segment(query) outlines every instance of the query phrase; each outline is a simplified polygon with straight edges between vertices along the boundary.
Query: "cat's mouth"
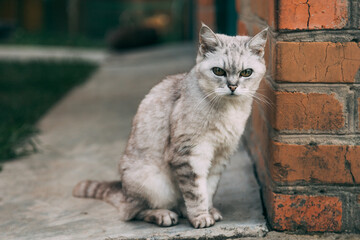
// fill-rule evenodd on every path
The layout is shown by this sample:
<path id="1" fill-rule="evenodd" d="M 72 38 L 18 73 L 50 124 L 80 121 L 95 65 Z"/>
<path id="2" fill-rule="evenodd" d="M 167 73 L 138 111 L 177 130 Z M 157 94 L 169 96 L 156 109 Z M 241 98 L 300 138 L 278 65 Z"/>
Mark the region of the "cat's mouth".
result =
<path id="1" fill-rule="evenodd" d="M 239 97 L 239 94 L 234 93 L 236 92 L 232 92 L 224 95 L 225 98 L 230 98 L 228 99 L 233 98 L 231 99 Z"/>
<path id="2" fill-rule="evenodd" d="M 240 90 L 239 92 L 237 91 L 231 91 L 227 92 L 225 95 L 224 93 L 224 97 L 228 98 L 232 98 L 232 99 L 236 98 L 240 98 L 246 96 L 246 94 L 243 94 Z"/>
<path id="3" fill-rule="evenodd" d="M 235 91 L 234 91 L 230 91 L 227 95 L 227 96 L 232 97 L 237 97 L 241 95 L 237 92 Z"/>

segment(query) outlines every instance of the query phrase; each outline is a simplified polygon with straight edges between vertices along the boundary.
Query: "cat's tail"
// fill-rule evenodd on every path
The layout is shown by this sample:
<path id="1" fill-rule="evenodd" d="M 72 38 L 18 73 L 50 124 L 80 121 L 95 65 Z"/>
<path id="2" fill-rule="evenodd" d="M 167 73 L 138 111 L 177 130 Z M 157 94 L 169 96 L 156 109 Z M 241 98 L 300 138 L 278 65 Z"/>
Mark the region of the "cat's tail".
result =
<path id="1" fill-rule="evenodd" d="M 72 194 L 74 197 L 87 198 L 93 198 L 103 200 L 105 200 L 110 192 L 120 192 L 122 187 L 122 185 L 120 181 L 107 182 L 102 182 L 89 180 L 85 180 L 80 182 L 74 187 Z"/>
<path id="2" fill-rule="evenodd" d="M 116 207 L 119 211 L 119 215 L 120 219 L 126 221 L 134 218 L 140 211 L 144 209 L 144 204 L 143 200 L 132 198 L 123 193 L 122 189 L 122 185 L 121 181 L 103 182 L 87 180 L 78 183 L 74 188 L 72 193 L 74 197 L 89 198 L 93 198 L 103 200 L 108 203 Z"/>

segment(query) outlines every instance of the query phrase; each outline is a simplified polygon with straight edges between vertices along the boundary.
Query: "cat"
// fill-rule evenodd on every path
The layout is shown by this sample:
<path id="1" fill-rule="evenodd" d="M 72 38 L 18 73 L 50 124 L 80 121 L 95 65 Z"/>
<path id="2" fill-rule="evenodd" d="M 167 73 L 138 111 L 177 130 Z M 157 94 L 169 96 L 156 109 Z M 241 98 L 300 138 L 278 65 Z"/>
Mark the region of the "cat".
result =
<path id="1" fill-rule="evenodd" d="M 267 28 L 253 37 L 241 36 L 233 37 L 215 33 L 203 23 L 199 35 L 199 47 L 195 65 L 190 72 L 167 77 L 153 88 L 142 101 L 133 120 L 131 133 L 124 153 L 119 164 L 120 180 L 112 182 L 82 181 L 75 186 L 72 194 L 76 197 L 81 197 L 101 199 L 113 205 L 119 210 L 120 218 L 125 221 L 134 219 L 141 220 L 163 226 L 177 225 L 179 216 L 187 218 L 195 229 L 209 227 L 223 219 L 220 211 L 215 208 L 212 201 L 222 173 L 229 161 L 231 154 L 235 152 L 251 111 L 253 98 L 265 73 L 264 50 L 267 38 Z"/>

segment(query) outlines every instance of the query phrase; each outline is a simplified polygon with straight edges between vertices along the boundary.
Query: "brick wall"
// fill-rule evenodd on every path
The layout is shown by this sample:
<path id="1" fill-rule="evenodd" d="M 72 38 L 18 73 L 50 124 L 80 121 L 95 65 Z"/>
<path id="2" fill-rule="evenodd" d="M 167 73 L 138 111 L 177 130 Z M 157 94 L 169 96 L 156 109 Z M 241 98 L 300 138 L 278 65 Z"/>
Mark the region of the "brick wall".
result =
<path id="1" fill-rule="evenodd" d="M 267 46 L 266 58 L 268 73 L 258 91 L 267 102 L 255 102 L 244 141 L 255 163 L 257 173 L 262 189 L 263 200 L 269 225 L 275 230 L 305 232 L 342 231 L 360 232 L 360 42 L 360 0 L 235 0 L 238 13 L 238 35 L 254 35 L 266 26 L 270 26 L 269 40 Z"/>
<path id="2" fill-rule="evenodd" d="M 276 1 L 258 0 L 253 1 L 241 0 L 239 11 L 239 34 L 247 33 L 254 34 L 267 25 L 271 27 L 267 49 L 268 74 L 258 93 L 266 96 L 271 105 L 255 103 L 246 138 L 247 145 L 255 162 L 259 178 L 262 185 L 263 197 L 269 223 L 272 228 L 280 230 L 315 232 L 330 231 L 360 231 L 360 144 L 359 125 L 359 91 L 360 45 L 359 2 L 348 0 L 280 0 Z"/>

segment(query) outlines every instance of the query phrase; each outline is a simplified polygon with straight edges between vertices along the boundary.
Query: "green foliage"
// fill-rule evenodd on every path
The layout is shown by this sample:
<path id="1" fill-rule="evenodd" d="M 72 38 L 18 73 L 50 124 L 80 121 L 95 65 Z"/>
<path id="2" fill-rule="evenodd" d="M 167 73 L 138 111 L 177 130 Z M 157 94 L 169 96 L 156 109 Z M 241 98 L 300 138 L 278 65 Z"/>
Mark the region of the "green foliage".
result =
<path id="1" fill-rule="evenodd" d="M 18 147 L 24 144 L 34 146 L 31 139 L 29 137 L 38 131 L 35 126 L 36 121 L 67 92 L 73 87 L 83 82 L 97 67 L 93 64 L 79 61 L 63 62 L 26 62 L 0 61 L 0 159 L 0 163 L 23 155 L 28 153 L 29 150 L 17 151 Z M 37 150 L 35 147 L 31 150 Z"/>
<path id="2" fill-rule="evenodd" d="M 13 33 L 12 33 L 10 37 L 5 39 L 0 39 L 0 45 L 6 45 L 10 44 L 19 45 L 29 45 L 52 46 L 69 46 L 74 47 L 101 48 L 105 48 L 105 41 L 102 39 L 95 39 L 87 37 L 83 35 L 71 35 L 63 33 L 39 32 L 30 32 L 18 29 Z"/>

